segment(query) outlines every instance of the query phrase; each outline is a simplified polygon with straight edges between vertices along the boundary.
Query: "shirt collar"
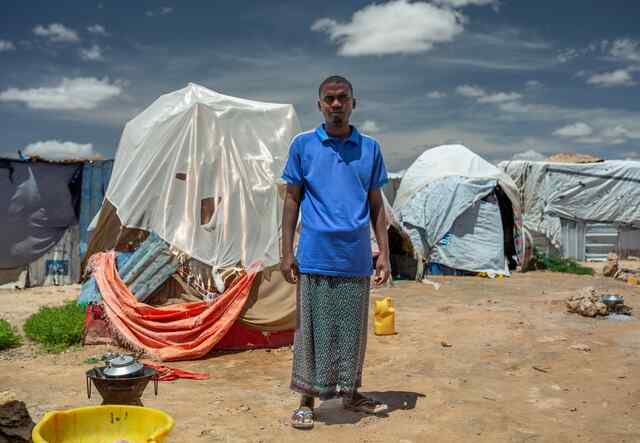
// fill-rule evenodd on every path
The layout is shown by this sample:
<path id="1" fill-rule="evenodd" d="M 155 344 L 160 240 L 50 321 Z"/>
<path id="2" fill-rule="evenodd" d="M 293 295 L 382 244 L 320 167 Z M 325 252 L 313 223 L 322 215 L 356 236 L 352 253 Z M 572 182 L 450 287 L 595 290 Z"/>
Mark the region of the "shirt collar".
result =
<path id="1" fill-rule="evenodd" d="M 323 144 L 332 139 L 327 133 L 325 127 L 324 123 L 315 129 L 316 136 L 317 135 Z M 345 143 L 360 144 L 360 134 L 354 126 L 350 125 L 351 133 L 347 139 L 345 139 Z"/>

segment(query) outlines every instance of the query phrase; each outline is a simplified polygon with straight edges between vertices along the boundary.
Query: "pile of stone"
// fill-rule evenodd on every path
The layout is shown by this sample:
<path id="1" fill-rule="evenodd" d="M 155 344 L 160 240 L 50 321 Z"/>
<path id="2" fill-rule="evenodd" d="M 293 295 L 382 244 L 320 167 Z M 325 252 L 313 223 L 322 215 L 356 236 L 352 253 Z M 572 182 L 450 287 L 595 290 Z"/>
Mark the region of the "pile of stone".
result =
<path id="1" fill-rule="evenodd" d="M 604 316 L 608 314 L 608 309 L 606 305 L 601 302 L 601 298 L 593 287 L 588 287 L 580 290 L 579 293 L 570 297 L 566 301 L 567 311 L 571 313 L 577 313 L 583 316 L 590 317 L 595 317 L 599 315 Z"/>

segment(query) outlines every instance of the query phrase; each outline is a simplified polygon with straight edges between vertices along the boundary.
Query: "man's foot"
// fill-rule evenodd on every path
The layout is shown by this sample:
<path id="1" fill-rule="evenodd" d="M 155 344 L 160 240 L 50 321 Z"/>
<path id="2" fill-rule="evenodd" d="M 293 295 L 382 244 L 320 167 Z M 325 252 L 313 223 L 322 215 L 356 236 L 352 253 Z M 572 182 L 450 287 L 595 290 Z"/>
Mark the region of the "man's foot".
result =
<path id="1" fill-rule="evenodd" d="M 296 429 L 309 429 L 313 428 L 314 422 L 314 418 L 312 409 L 306 406 L 301 406 L 295 410 L 291 418 L 291 426 Z"/>
<path id="2" fill-rule="evenodd" d="M 349 410 L 373 415 L 382 413 L 388 411 L 388 406 L 374 399 L 366 397 L 356 392 L 352 397 L 347 397 L 343 398 L 343 407 Z"/>

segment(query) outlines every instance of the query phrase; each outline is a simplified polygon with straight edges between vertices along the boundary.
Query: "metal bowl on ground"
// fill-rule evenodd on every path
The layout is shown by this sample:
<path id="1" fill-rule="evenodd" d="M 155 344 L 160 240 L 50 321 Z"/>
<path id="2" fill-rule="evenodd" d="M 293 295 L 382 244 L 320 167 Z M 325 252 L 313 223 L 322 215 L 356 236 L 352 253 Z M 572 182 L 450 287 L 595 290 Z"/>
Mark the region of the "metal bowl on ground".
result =
<path id="1" fill-rule="evenodd" d="M 602 303 L 606 305 L 609 311 L 615 311 L 618 307 L 624 303 L 624 297 L 619 295 L 611 294 L 606 294 L 601 297 Z"/>

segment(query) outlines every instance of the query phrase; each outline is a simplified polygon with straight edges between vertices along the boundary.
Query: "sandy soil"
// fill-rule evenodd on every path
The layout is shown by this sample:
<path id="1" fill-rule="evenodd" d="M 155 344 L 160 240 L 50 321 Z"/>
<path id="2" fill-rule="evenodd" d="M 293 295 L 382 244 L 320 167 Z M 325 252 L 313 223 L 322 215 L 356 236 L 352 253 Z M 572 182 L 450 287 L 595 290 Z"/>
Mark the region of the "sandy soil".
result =
<path id="1" fill-rule="evenodd" d="M 294 431 L 287 424 L 297 399 L 288 389 L 292 352 L 288 349 L 215 355 L 205 360 L 173 364 L 184 369 L 210 372 L 209 381 L 180 380 L 161 384 L 158 398 L 149 386 L 143 398 L 146 406 L 164 409 L 177 420 L 169 442 L 274 442 L 307 441 L 327 442 L 578 442 L 619 443 L 640 441 L 640 321 L 616 321 L 584 318 L 565 312 L 564 299 L 586 285 L 623 296 L 640 317 L 640 288 L 609 279 L 535 272 L 500 280 L 472 278 L 437 278 L 443 286 L 437 291 L 430 286 L 409 282 L 375 292 L 374 297 L 391 295 L 397 307 L 397 335 L 382 337 L 370 335 L 363 390 L 392 406 L 384 417 L 370 417 L 343 411 L 336 400 L 322 403 L 317 410 L 317 425 L 313 431 Z M 103 354 L 108 347 L 94 346 L 55 355 L 42 354 L 31 344 L 0 353 L 0 390 L 13 390 L 27 405 L 36 422 L 46 411 L 96 404 L 97 398 L 87 399 L 84 372 L 92 366 L 84 363 L 87 357 Z M 79 293 L 77 287 L 0 292 L 0 315 L 18 325 L 42 304 L 56 304 Z M 590 352 L 570 348 L 575 344 L 588 345 Z"/>

